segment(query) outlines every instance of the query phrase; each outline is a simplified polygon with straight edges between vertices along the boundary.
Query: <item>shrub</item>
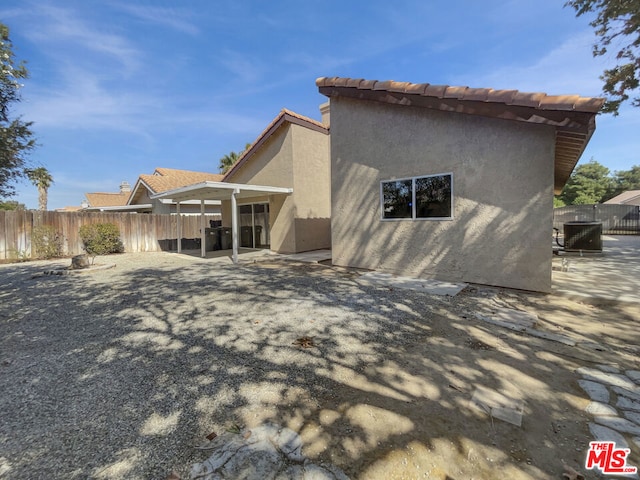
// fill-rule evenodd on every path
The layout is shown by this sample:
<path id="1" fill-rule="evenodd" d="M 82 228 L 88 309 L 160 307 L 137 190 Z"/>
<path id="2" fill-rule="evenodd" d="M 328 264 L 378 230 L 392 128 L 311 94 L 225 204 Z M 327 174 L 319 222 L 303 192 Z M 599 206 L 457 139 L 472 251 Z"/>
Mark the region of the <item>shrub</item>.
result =
<path id="1" fill-rule="evenodd" d="M 85 251 L 95 259 L 95 256 L 113 253 L 121 253 L 125 250 L 120 238 L 120 232 L 116 225 L 109 223 L 103 224 L 98 224 L 84 225 L 79 229 L 79 234 L 83 242 Z"/>
<path id="2" fill-rule="evenodd" d="M 60 257 L 62 254 L 62 246 L 63 238 L 61 234 L 55 230 L 54 226 L 48 225 L 42 225 L 33 227 L 32 236 L 32 245 L 35 251 L 34 258 L 45 259 Z"/>

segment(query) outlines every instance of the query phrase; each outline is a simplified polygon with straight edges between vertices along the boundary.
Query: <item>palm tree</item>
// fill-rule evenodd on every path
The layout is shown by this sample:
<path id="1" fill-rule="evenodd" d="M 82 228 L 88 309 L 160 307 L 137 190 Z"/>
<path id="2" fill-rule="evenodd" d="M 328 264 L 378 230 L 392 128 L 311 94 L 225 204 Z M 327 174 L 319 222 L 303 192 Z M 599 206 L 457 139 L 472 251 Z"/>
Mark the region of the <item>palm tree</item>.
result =
<path id="1" fill-rule="evenodd" d="M 239 153 L 233 151 L 226 155 L 221 158 L 220 161 L 219 169 L 222 174 L 226 173 L 237 161 L 251 146 L 251 143 L 246 143 L 244 150 Z"/>
<path id="2" fill-rule="evenodd" d="M 233 166 L 239 157 L 239 154 L 233 151 L 221 158 L 219 168 L 220 172 L 224 174 Z"/>
<path id="3" fill-rule="evenodd" d="M 53 178 L 48 170 L 42 166 L 34 169 L 26 169 L 25 173 L 27 177 L 38 190 L 38 196 L 39 210 L 43 211 L 47 211 L 47 204 L 48 190 L 53 182 Z"/>

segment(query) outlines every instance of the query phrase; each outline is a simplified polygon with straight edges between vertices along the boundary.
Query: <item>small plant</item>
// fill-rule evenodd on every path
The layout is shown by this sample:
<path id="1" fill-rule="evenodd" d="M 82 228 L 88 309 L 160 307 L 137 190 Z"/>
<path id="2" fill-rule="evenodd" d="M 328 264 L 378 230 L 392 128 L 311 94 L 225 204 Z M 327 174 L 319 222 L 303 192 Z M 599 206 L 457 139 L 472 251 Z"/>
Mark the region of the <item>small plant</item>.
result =
<path id="1" fill-rule="evenodd" d="M 120 232 L 116 225 L 109 223 L 103 224 L 98 224 L 84 225 L 80 227 L 79 234 L 83 242 L 85 251 L 92 257 L 92 265 L 96 255 L 104 255 L 114 253 L 121 253 L 125 250 L 120 237 Z"/>
<path id="2" fill-rule="evenodd" d="M 30 257 L 25 250 L 8 249 L 9 256 L 10 262 L 26 262 L 30 260 L 31 259 Z"/>
<path id="3" fill-rule="evenodd" d="M 31 239 L 32 239 L 32 245 L 35 250 L 35 254 L 34 257 L 40 259 L 47 259 L 60 257 L 62 255 L 63 237 L 52 225 L 40 225 L 33 228 Z"/>

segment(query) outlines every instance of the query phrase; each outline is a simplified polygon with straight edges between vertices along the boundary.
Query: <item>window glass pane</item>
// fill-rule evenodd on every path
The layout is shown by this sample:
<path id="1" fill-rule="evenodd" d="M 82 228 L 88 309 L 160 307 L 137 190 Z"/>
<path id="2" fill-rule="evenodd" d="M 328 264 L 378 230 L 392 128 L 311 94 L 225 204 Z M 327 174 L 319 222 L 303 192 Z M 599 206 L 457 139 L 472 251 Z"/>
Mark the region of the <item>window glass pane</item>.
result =
<path id="1" fill-rule="evenodd" d="M 399 181 L 382 182 L 383 206 L 383 218 L 412 218 L 412 180 L 403 180 Z"/>
<path id="2" fill-rule="evenodd" d="M 450 174 L 416 178 L 415 182 L 416 194 L 416 218 L 447 218 L 452 217 L 452 205 L 451 201 L 452 183 L 452 177 Z"/>
<path id="3" fill-rule="evenodd" d="M 250 205 L 242 205 L 238 207 L 239 209 L 239 213 L 242 214 L 251 214 L 252 212 L 252 206 Z"/>

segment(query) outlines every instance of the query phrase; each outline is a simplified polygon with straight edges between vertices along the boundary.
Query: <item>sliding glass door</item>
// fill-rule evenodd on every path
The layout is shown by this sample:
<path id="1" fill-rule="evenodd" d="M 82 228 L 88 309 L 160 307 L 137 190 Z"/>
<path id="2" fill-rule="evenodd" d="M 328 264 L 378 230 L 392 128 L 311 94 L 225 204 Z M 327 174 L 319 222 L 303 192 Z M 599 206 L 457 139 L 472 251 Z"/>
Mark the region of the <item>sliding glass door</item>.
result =
<path id="1" fill-rule="evenodd" d="M 249 248 L 269 248 L 270 244 L 269 225 L 269 203 L 257 203 L 253 204 L 241 205 L 238 207 L 240 236 L 240 247 Z"/>

